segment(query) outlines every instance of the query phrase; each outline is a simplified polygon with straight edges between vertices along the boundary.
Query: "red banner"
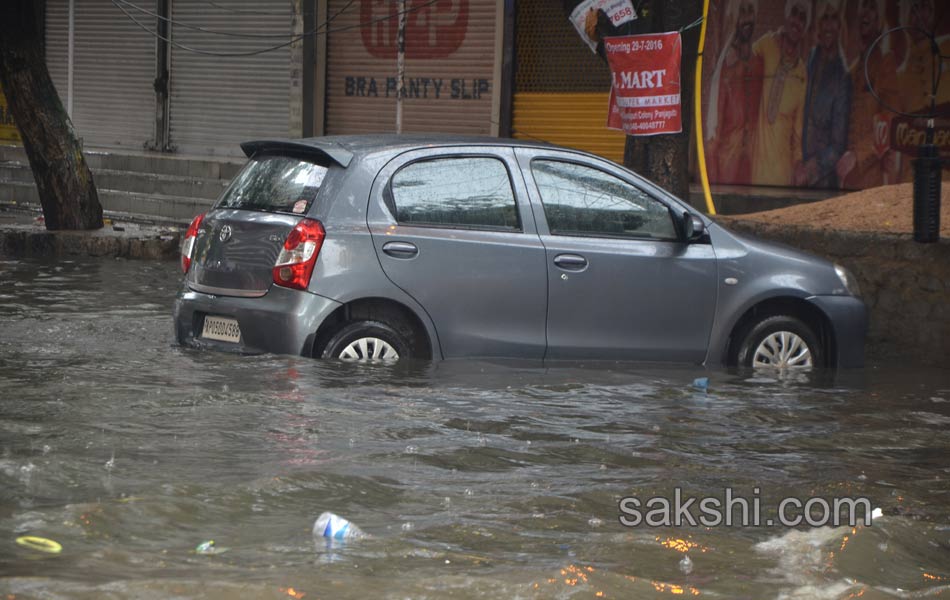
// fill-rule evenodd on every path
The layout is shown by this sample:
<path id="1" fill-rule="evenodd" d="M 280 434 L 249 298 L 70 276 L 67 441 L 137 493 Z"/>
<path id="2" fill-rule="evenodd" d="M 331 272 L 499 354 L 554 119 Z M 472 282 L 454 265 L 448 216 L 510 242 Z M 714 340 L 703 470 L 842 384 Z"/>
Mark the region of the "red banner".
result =
<path id="1" fill-rule="evenodd" d="M 605 38 L 604 45 L 612 76 L 612 83 L 607 128 L 622 130 L 629 135 L 651 135 L 677 133 L 682 131 L 681 91 L 680 87 L 681 37 L 678 32 Z"/>

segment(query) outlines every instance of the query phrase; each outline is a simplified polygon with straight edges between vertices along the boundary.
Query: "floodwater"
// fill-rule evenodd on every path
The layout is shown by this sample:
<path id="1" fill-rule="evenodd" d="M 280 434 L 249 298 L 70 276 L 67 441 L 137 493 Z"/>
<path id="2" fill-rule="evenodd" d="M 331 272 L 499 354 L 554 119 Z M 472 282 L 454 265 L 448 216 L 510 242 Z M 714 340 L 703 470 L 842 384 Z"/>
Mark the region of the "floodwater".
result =
<path id="1" fill-rule="evenodd" d="M 950 598 L 950 371 L 880 365 L 844 375 L 789 376 L 632 365 L 520 365 L 480 362 L 450 362 L 401 367 L 323 363 L 295 357 L 245 357 L 180 349 L 173 344 L 170 309 L 179 279 L 176 264 L 110 260 L 0 261 L 0 598 L 673 598 Z M 884 514 L 869 526 L 809 527 L 625 527 L 619 522 L 621 498 L 672 497 L 678 487 L 688 497 L 758 494 L 768 516 L 783 497 L 866 498 Z M 327 509 L 346 517 L 370 535 L 365 539 L 330 544 L 310 533 L 316 516 Z M 53 539 L 63 547 L 57 554 L 15 543 L 22 535 Z M 197 545 L 214 539 L 215 554 L 196 553 Z M 692 386 L 696 377 L 709 377 L 708 392 Z"/>

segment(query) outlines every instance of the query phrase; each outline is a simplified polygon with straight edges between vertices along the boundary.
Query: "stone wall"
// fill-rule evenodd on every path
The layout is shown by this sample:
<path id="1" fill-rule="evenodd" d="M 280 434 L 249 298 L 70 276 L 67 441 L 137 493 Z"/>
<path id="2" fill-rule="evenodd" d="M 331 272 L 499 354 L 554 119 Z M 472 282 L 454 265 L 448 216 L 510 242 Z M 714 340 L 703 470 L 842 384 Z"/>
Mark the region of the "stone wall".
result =
<path id="1" fill-rule="evenodd" d="M 868 358 L 872 360 L 896 360 L 938 366 L 950 367 L 950 239 L 934 244 L 920 244 L 913 241 L 911 235 L 836 231 L 802 227 L 777 226 L 734 217 L 718 217 L 721 223 L 732 230 L 783 243 L 837 262 L 851 270 L 859 281 L 862 296 L 869 308 Z"/>

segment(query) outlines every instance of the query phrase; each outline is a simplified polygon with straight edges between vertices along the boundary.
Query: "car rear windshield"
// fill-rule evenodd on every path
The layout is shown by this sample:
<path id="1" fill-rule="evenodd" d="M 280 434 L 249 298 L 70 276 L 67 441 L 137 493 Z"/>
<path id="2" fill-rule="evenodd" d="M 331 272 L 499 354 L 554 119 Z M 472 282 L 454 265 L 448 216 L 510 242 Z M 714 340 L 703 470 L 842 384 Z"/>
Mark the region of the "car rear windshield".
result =
<path id="1" fill-rule="evenodd" d="M 226 208 L 272 212 L 286 212 L 296 214 L 306 214 L 315 198 L 328 171 L 327 167 L 299 158 L 287 156 L 272 155 L 252 158 L 232 182 L 216 205 L 217 208 Z"/>

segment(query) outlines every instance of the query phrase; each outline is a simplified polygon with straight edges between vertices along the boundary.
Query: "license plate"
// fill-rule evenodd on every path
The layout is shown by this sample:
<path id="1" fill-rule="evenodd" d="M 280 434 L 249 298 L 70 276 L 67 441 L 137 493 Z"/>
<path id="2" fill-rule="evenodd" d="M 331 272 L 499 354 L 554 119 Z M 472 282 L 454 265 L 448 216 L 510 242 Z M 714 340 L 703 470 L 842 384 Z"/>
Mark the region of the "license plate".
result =
<path id="1" fill-rule="evenodd" d="M 205 316 L 201 338 L 237 343 L 240 342 L 241 334 L 238 323 L 235 319 L 212 316 Z"/>

